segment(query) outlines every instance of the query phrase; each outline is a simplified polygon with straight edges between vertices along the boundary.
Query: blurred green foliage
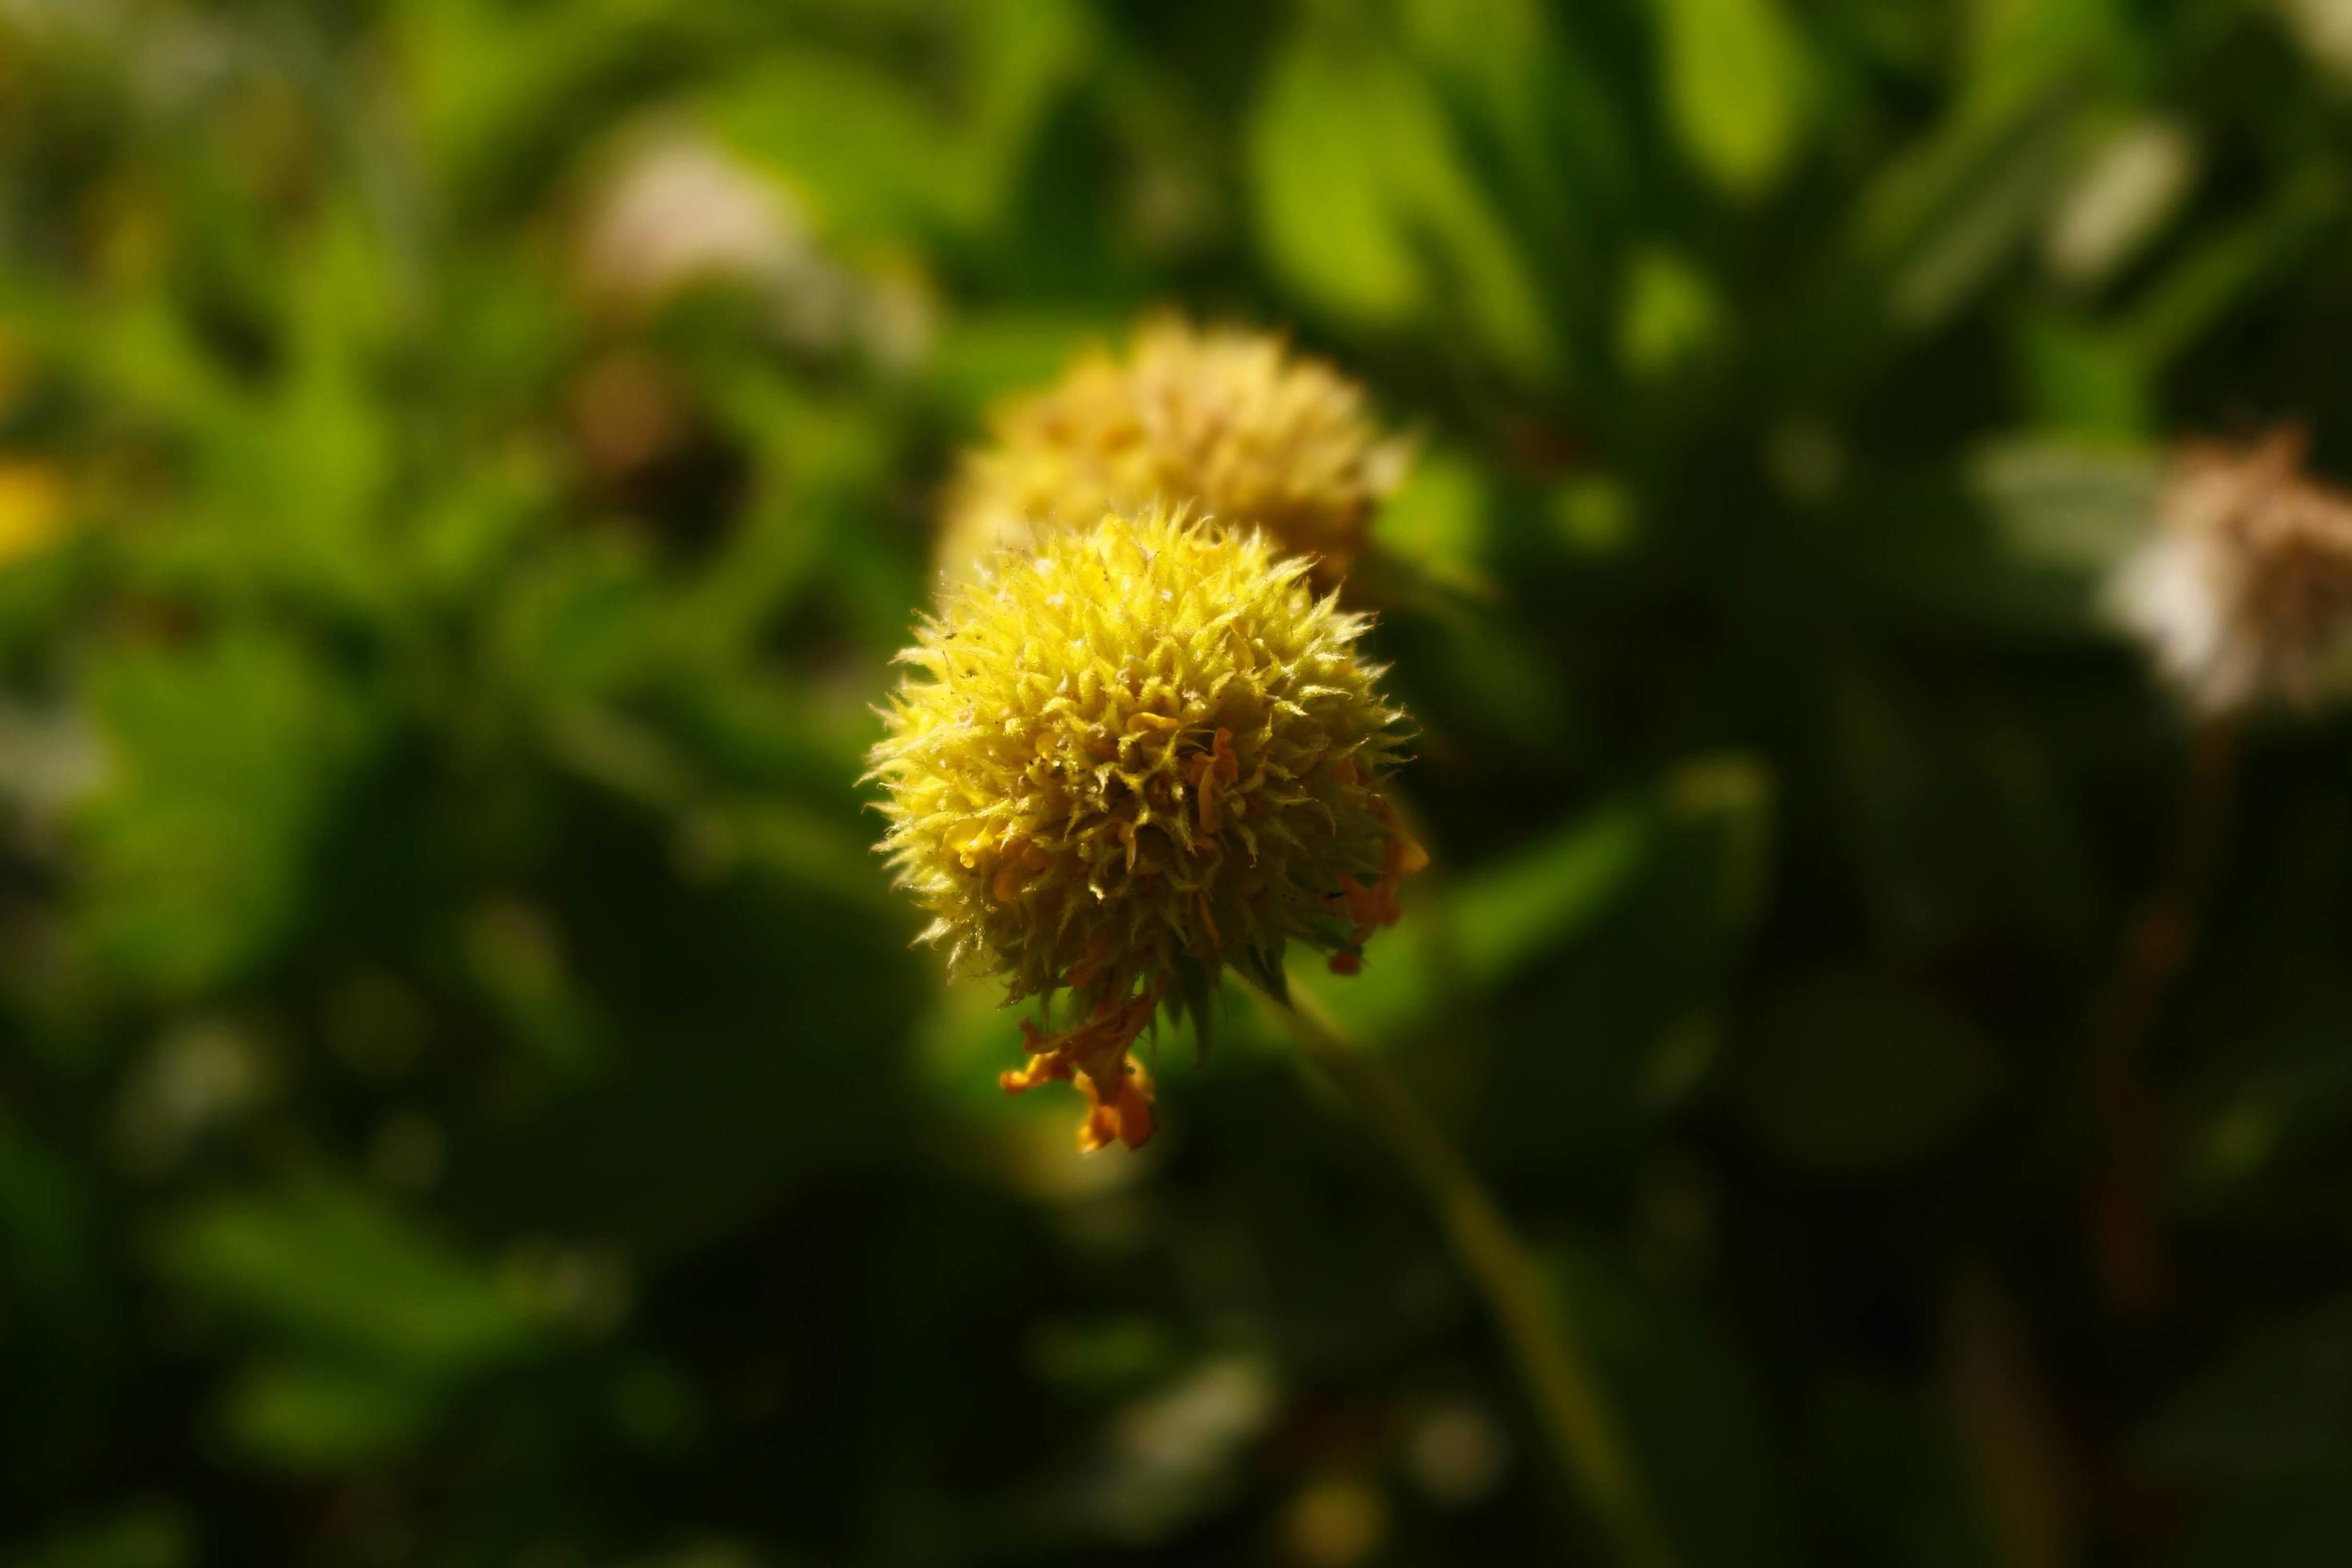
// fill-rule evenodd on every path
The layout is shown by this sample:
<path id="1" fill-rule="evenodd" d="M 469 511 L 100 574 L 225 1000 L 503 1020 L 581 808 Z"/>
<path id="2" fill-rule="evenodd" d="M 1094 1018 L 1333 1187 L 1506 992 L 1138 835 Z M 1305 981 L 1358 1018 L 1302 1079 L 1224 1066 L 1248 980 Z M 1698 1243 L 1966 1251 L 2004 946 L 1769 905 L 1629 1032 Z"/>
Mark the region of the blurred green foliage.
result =
<path id="1" fill-rule="evenodd" d="M 2352 468 L 2352 12 L 2339 0 L 1262 4 L 873 0 L 20 0 L 0 13 L 0 1562 L 26 1568 L 187 1568 L 194 1563 L 1508 1563 L 1591 1557 L 1506 1363 L 1407 1184 L 1241 1007 L 1205 1061 L 1163 1037 L 1161 1136 L 1139 1157 L 1075 1155 L 1068 1107 L 996 1092 L 1017 1037 L 986 986 L 947 986 L 873 860 L 858 779 L 891 656 L 927 591 L 929 515 L 949 462 L 995 400 L 1159 304 L 1280 328 L 1362 375 L 1423 452 L 1362 583 L 1421 735 L 1403 792 L 1436 860 L 1356 982 L 1298 974 L 1404 1072 L 1550 1257 L 1688 1563 L 2317 1563 L 2351 1554 L 2352 816 L 2340 721 L 2258 732 L 2201 948 L 2152 1039 L 2168 1284 L 2152 1311 L 2118 1313 L 2090 1268 L 2084 1018 L 2185 788 L 2184 727 L 2098 616 L 2097 582 L 2138 527 L 2166 440 L 2305 420 L 2322 468 Z"/>

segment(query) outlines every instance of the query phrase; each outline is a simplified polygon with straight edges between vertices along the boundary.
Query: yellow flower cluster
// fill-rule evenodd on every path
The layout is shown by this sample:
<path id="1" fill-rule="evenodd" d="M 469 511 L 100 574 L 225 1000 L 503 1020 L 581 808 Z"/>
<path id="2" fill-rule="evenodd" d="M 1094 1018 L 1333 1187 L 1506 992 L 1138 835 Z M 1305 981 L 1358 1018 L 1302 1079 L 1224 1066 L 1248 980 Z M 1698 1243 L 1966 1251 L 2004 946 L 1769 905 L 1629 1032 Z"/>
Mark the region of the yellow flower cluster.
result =
<path id="1" fill-rule="evenodd" d="M 1360 553 L 1373 512 L 1403 475 L 1407 447 L 1382 436 L 1370 418 L 1361 389 L 1326 363 L 1291 353 L 1277 338 L 1235 330 L 1201 330 L 1171 318 L 1147 323 L 1124 360 L 1099 351 L 1078 361 L 1055 387 L 1011 404 L 997 418 L 992 444 L 968 456 L 950 492 L 939 548 L 939 563 L 950 576 L 966 574 L 1000 548 L 1025 546 L 1051 530 L 1087 527 L 1107 511 L 1128 513 L 1150 505 L 1188 506 L 1213 521 L 1260 527 L 1285 551 L 1310 558 L 1318 585 L 1336 585 Z"/>
<path id="2" fill-rule="evenodd" d="M 1082 1144 L 1140 1143 L 1151 1129 L 1150 1082 L 1128 1050 L 1165 1001 L 1200 1006 L 1224 965 L 1277 985 L 1284 948 L 1294 939 L 1332 952 L 1334 967 L 1350 972 L 1370 932 L 1395 919 L 1394 888 L 1421 860 L 1381 791 L 1400 743 L 1401 713 L 1382 699 L 1357 646 L 1367 622 L 1311 591 L 1305 560 L 1279 555 L 1262 532 L 1156 507 L 1045 534 L 1031 550 L 1007 550 L 949 587 L 903 661 L 912 668 L 886 712 L 887 735 L 870 760 L 885 787 L 886 849 L 898 878 L 934 918 L 926 936 L 947 945 L 955 967 L 1005 975 L 1011 1000 L 1067 992 L 1076 1021 L 1055 1033 L 1024 1023 L 1029 1066 L 1003 1077 L 1008 1090 L 1073 1079 L 1090 1100 Z"/>

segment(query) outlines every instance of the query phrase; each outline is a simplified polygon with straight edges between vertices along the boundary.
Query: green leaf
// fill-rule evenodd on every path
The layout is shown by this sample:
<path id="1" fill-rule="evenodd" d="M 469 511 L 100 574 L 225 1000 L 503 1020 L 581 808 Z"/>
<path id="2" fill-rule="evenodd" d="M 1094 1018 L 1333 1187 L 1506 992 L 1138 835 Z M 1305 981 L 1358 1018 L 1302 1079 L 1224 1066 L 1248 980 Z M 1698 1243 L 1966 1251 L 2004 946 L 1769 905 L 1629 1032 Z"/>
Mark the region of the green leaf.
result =
<path id="1" fill-rule="evenodd" d="M 1485 594 L 1493 591 L 1488 561 L 1492 546 L 1491 487 L 1484 468 L 1465 453 L 1440 447 L 1417 453 L 1405 483 L 1380 512 L 1375 568 L 1395 563 L 1410 569 L 1428 584 L 1462 593 Z"/>
<path id="2" fill-rule="evenodd" d="M 2152 404 L 2153 390 L 2144 365 L 2118 334 L 2053 319 L 2024 326 L 2020 332 L 2021 353 L 2038 423 L 2052 432 L 2114 439 L 2143 440 L 2156 433 L 2157 418 Z"/>
<path id="3" fill-rule="evenodd" d="M 2096 119 L 2085 90 L 2069 77 L 2055 72 L 2029 89 L 2005 92 L 1977 110 L 1950 117 L 1914 146 L 1876 171 L 1859 196 L 1851 244 L 1858 266 L 1884 295 L 1891 323 L 1909 333 L 1931 330 L 1962 308 L 2038 234 L 2076 168 Z M 1843 319 L 1853 312 L 1843 284 L 1832 307 Z"/>
<path id="4" fill-rule="evenodd" d="M 370 716 L 303 650 L 287 639 L 239 630 L 196 648 L 115 655 L 94 672 L 92 696 L 111 763 L 106 783 L 87 805 L 79 826 L 88 872 L 78 913 L 80 933 L 101 959 L 139 982 L 173 992 L 195 992 L 244 971 L 297 927 L 316 867 L 313 857 L 337 795 L 369 742 Z"/>
<path id="5" fill-rule="evenodd" d="M 2021 563 L 2071 573 L 2083 581 L 2103 580 L 2147 534 L 2162 476 L 2161 461 L 2138 450 L 2110 451 L 2052 440 L 2022 440 L 1987 447 L 1971 463 L 1968 479 L 1972 491 L 1988 514 L 1998 541 Z"/>
<path id="6" fill-rule="evenodd" d="M 1966 10 L 1962 52 L 1957 60 L 1962 115 L 1990 114 L 2038 92 L 2055 80 L 2097 66 L 2112 67 L 2130 58 L 2146 37 L 2123 0 L 1982 0 Z"/>
<path id="7" fill-rule="evenodd" d="M 1664 0 L 1661 45 L 1662 95 L 1672 128 L 1686 157 L 1707 178 L 1732 195 L 1753 198 L 1778 184 L 1801 144 L 1809 68 L 1804 41 L 1775 0 Z"/>
<path id="8" fill-rule="evenodd" d="M 1096 311 L 1003 310 L 961 313 L 944 322 L 928 369 L 932 388 L 964 435 L 976 438 L 982 435 L 986 413 L 1000 402 L 1051 383 L 1084 346 L 1113 340 L 1125 323 Z"/>
<path id="9" fill-rule="evenodd" d="M 2053 214 L 2044 237 L 2043 258 L 2053 273 L 2076 288 L 2095 288 L 2122 268 L 2156 238 L 2189 195 L 2200 161 L 2195 136 L 2178 121 L 2150 118 L 2132 121 L 2107 133 Z"/>
<path id="10" fill-rule="evenodd" d="M 337 1363 L 309 1361 L 268 1361 L 243 1371 L 223 1395 L 222 1418 L 230 1440 L 248 1457 L 275 1467 L 299 1471 L 346 1469 L 380 1462 L 410 1450 L 441 1413 L 440 1387 L 435 1384 Z"/>
<path id="11" fill-rule="evenodd" d="M 968 69 L 973 100 L 966 140 L 978 205 L 992 216 L 1014 211 L 1018 182 L 1064 96 L 1085 80 L 1095 56 L 1092 14 L 1075 0 L 987 0 L 961 7 L 970 32 Z"/>
<path id="12" fill-rule="evenodd" d="M 1695 265 L 1673 250 L 1653 247 L 1637 253 L 1629 267 L 1619 328 L 1618 354 L 1627 370 L 1642 379 L 1674 372 L 1717 343 L 1726 327 L 1726 311 L 1719 289 Z"/>
<path id="13" fill-rule="evenodd" d="M 1558 369 L 1560 345 L 1528 260 L 1462 153 L 1454 132 L 1428 83 L 1402 61 L 1368 44 L 1331 42 L 1308 34 L 1273 67 L 1253 112 L 1248 132 L 1253 206 L 1261 248 L 1293 289 L 1328 311 L 1363 325 L 1394 330 L 1415 324 L 1466 331 L 1487 357 L 1512 374 L 1538 380 Z"/>
<path id="14" fill-rule="evenodd" d="M 1897 322 L 1916 331 L 1933 328 L 1949 318 L 2021 250 L 2043 221 L 2074 168 L 2083 132 L 2073 96 L 2059 93 L 2008 126 L 1970 161 L 1934 217 L 1905 256 L 1890 289 L 1890 311 Z"/>
<path id="15" fill-rule="evenodd" d="M 1474 1082 L 1487 1075 L 1511 1088 L 1492 1105 L 1481 1131 L 1496 1152 L 1556 1159 L 1564 1144 L 1628 1139 L 1708 1070 L 1715 1050 L 1709 1009 L 1761 906 L 1771 844 L 1775 794 L 1769 773 L 1752 758 L 1731 753 L 1692 758 L 1651 787 L 1601 805 L 1556 832 L 1446 885 L 1441 860 L 1424 894 L 1407 882 L 1402 922 L 1368 944 L 1363 972 L 1345 980 L 1302 963 L 1293 975 L 1362 1040 L 1422 1046 L 1416 1077 Z"/>
<path id="16" fill-rule="evenodd" d="M 1646 854 L 1655 851 L 1660 826 L 1650 801 L 1621 801 L 1598 808 L 1569 827 L 1504 858 L 1465 882 L 1447 910 L 1467 981 L 1482 988 L 1499 985 L 1590 927 L 1643 871 Z"/>
<path id="17" fill-rule="evenodd" d="M 2123 339 L 2142 364 L 2165 367 L 2233 311 L 2248 308 L 2268 298 L 2281 275 L 2301 265 L 2327 235 L 2339 232 L 2347 195 L 2346 175 L 2332 164 L 2313 164 L 2298 169 L 2258 211 L 2235 224 L 2213 226 L 2146 289 L 2121 330 Z"/>
<path id="18" fill-rule="evenodd" d="M 704 100 L 705 113 L 730 146 L 767 169 L 805 198 L 824 232 L 863 240 L 905 239 L 934 229 L 968 227 L 980 218 L 985 191 L 969 177 L 972 148 L 916 96 L 903 80 L 845 59 L 813 55 L 768 56 Z"/>
<path id="19" fill-rule="evenodd" d="M 1599 807 L 1549 836 L 1437 892 L 1433 907 L 1420 902 L 1408 884 L 1403 921 L 1369 943 L 1362 973 L 1342 979 L 1303 964 L 1296 981 L 1354 1029 L 1375 1038 L 1396 1039 L 1430 1025 L 1453 995 L 1496 988 L 1589 927 L 1634 881 L 1654 840 L 1655 822 L 1646 803 L 1630 798 Z"/>
<path id="20" fill-rule="evenodd" d="M 158 1261 L 166 1276 L 182 1289 L 223 1309 L 296 1340 L 394 1371 L 447 1376 L 508 1362 L 530 1352 L 537 1333 L 529 1310 L 492 1270 L 450 1247 L 381 1200 L 357 1189 L 315 1181 L 210 1199 L 167 1219 L 159 1236 Z"/>
<path id="21" fill-rule="evenodd" d="M 1261 247 L 1294 289 L 1335 313 L 1381 326 L 1401 326 L 1423 302 L 1422 271 L 1393 208 L 1393 193 L 1368 130 L 1399 110 L 1411 90 L 1375 62 L 1349 60 L 1328 49 L 1304 45 L 1289 49 L 1274 67 L 1255 105 L 1248 130 L 1253 205 Z"/>

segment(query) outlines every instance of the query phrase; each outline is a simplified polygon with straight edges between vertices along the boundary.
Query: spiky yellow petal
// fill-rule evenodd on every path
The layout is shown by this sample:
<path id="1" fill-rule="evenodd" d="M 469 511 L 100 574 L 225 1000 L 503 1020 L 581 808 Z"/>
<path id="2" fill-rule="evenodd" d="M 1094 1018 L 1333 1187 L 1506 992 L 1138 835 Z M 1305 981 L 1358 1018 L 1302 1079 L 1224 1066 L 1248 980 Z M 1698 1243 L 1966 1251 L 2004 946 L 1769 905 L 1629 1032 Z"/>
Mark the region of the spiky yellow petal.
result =
<path id="1" fill-rule="evenodd" d="M 1129 511 L 1159 502 L 1194 504 L 1205 517 L 1262 526 L 1285 551 L 1310 557 L 1319 584 L 1336 584 L 1360 552 L 1373 512 L 1402 476 L 1406 447 L 1381 435 L 1367 412 L 1361 388 L 1320 361 L 1291 353 L 1280 338 L 1232 329 L 1201 330 L 1167 317 L 1146 324 L 1124 360 L 1097 350 L 1080 359 L 1055 387 L 1009 405 L 997 417 L 992 443 L 967 457 L 950 496 L 939 551 L 940 565 L 951 575 L 967 572 L 1000 547 L 1027 545 L 1046 531 L 1087 526 L 1107 511 Z"/>
<path id="2" fill-rule="evenodd" d="M 1031 1067 L 1005 1078 L 1008 1089 L 1076 1076 L 1095 1104 L 1086 1138 L 1137 1143 L 1150 1131 L 1149 1087 L 1126 1054 L 1175 981 L 1211 977 L 1224 964 L 1272 977 L 1293 939 L 1333 952 L 1347 969 L 1373 929 L 1395 919 L 1394 885 L 1419 858 L 1381 794 L 1397 753 L 1401 719 L 1356 647 L 1367 621 L 1311 591 L 1304 561 L 1278 556 L 1263 534 L 1157 510 L 1046 535 L 1033 551 L 1005 551 L 971 578 L 949 584 L 938 613 L 921 626 L 871 763 L 885 787 L 886 853 L 960 968 L 1004 975 L 1011 1000 L 1068 990 L 1079 1021 L 1058 1034 L 1027 1026 Z"/>

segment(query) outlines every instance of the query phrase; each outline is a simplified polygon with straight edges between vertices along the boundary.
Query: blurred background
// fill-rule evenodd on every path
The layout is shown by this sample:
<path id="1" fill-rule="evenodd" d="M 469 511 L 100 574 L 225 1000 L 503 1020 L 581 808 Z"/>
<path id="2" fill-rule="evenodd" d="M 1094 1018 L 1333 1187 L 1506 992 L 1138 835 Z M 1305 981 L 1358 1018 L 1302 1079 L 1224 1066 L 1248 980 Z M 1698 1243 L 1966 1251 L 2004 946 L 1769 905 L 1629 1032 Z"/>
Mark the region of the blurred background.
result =
<path id="1" fill-rule="evenodd" d="M 877 860 L 861 758 L 929 573 L 938 495 L 992 405 L 1160 307 L 1278 331 L 1360 376 L 1420 457 L 1376 532 L 1393 571 L 1374 642 L 1421 731 L 1401 788 L 1436 858 L 1353 983 L 1297 967 L 1464 1144 L 1549 1268 L 1688 1564 L 2304 1564 L 2352 1559 L 2352 729 L 2324 713 L 2247 733 L 2191 952 L 2132 1057 L 2150 1157 L 2116 1202 L 2088 1040 L 2197 775 L 2192 727 L 2100 611 L 2172 441 L 2305 422 L 2319 468 L 2352 473 L 2352 5 L 2344 0 L 1133 2 L 705 0 L 0 0 L 0 1562 L 29 1568 L 297 1564 L 1511 1563 L 1607 1560 L 1416 1190 L 1238 998 L 1206 1060 L 1163 1031 L 1160 1137 L 1140 1155 L 1075 1153 L 1070 1096 L 1000 1094 L 1019 1036 L 988 984 L 950 986 Z M 2138 1271 L 2106 1267 L 2116 1224 L 2155 1238 Z"/>

